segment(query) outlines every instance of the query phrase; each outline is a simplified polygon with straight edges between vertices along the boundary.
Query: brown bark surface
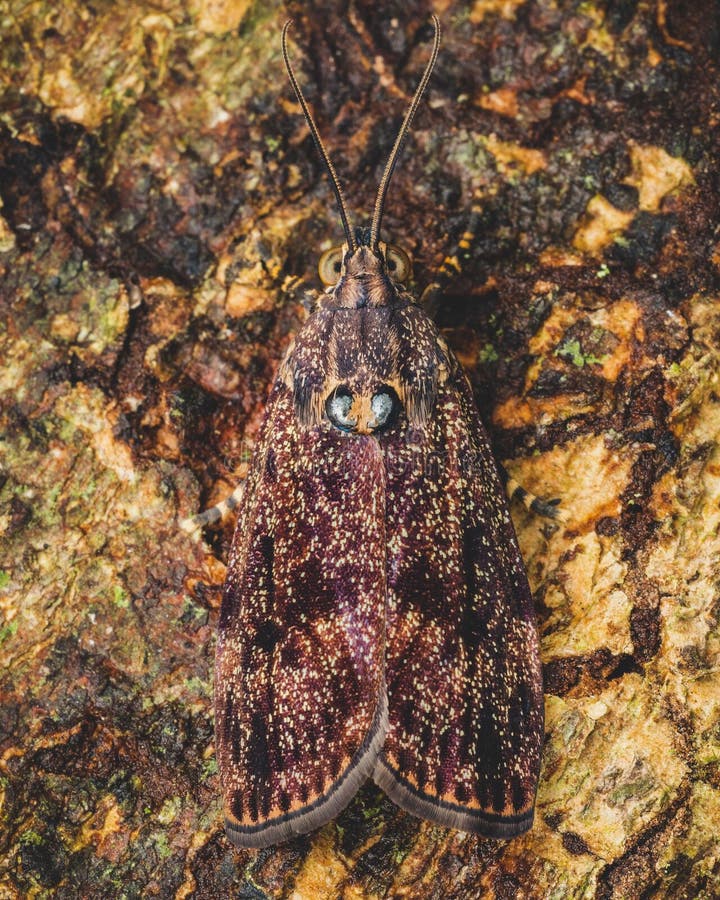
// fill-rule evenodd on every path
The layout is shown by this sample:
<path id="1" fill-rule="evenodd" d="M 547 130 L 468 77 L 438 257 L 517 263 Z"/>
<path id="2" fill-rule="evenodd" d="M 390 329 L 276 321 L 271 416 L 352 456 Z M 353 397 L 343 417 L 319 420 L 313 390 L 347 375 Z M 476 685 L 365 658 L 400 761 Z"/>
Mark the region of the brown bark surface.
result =
<path id="1" fill-rule="evenodd" d="M 720 95 L 718 2 L 529 0 L 384 4 L 209 2 L 52 3 L 0 2 L 0 313 L 0 897 L 122 898 L 710 898 L 720 896 L 720 401 Z M 470 374 L 498 454 L 518 480 L 538 494 L 561 497 L 566 521 L 555 524 L 512 510 L 538 605 L 546 686 L 546 744 L 535 828 L 507 844 L 435 828 L 400 811 L 368 785 L 338 820 L 313 835 L 258 853 L 233 852 L 222 831 L 211 709 L 214 631 L 231 527 L 191 539 L 177 522 L 227 495 L 243 472 L 278 360 L 302 318 L 304 290 L 317 287 L 315 261 L 341 237 L 331 193 L 282 69 L 278 36 L 284 19 L 294 16 L 294 58 L 354 211 L 368 215 L 387 153 L 427 53 L 432 8 L 444 22 L 444 41 L 436 74 L 393 183 L 384 236 L 414 253 L 416 285 L 421 292 L 470 221 L 478 222 L 471 248 L 437 300 L 437 321 Z"/>

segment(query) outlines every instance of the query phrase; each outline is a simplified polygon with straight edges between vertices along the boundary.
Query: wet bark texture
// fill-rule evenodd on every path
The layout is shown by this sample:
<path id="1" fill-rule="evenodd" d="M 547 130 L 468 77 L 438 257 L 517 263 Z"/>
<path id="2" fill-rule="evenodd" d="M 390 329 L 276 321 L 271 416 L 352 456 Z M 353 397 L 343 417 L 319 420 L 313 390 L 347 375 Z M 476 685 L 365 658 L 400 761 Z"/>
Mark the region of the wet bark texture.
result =
<path id="1" fill-rule="evenodd" d="M 512 0 L 435 3 L 445 29 L 441 58 L 389 196 L 384 235 L 414 253 L 417 289 L 423 289 L 477 210 L 475 239 L 437 301 L 437 321 L 467 368 L 500 458 L 531 491 L 562 498 L 567 520 L 558 526 L 513 510 L 537 602 L 546 682 L 546 746 L 535 828 L 524 838 L 502 844 L 436 828 L 402 813 L 369 785 L 337 820 L 315 834 L 257 854 L 233 852 L 222 831 L 211 713 L 214 631 L 231 527 L 190 539 L 177 521 L 227 495 L 245 466 L 277 362 L 300 321 L 319 253 L 340 239 L 331 193 L 281 66 L 278 31 L 292 14 L 295 60 L 354 210 L 366 215 L 398 124 L 429 50 L 429 4 L 190 2 L 50 3 L 2 2 L 0 161 L 1 417 L 0 572 L 0 897 L 585 898 L 711 898 L 720 894 L 720 631 L 719 566 L 720 110 L 718 2 Z"/>

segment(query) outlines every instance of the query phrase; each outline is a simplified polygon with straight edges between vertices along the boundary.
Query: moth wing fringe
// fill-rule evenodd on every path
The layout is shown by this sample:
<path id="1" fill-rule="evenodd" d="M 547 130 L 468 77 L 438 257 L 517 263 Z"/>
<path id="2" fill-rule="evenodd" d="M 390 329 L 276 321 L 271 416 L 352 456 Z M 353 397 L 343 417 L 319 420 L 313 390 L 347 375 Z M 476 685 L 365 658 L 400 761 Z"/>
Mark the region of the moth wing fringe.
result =
<path id="1" fill-rule="evenodd" d="M 372 776 L 389 727 L 387 693 L 383 683 L 373 722 L 364 741 L 346 770 L 330 787 L 328 791 L 308 806 L 256 826 L 241 826 L 226 815 L 225 822 L 226 833 L 233 844 L 239 848 L 258 849 L 267 847 L 316 830 L 338 816 L 350 803 L 361 786 Z"/>
<path id="2" fill-rule="evenodd" d="M 374 781 L 396 805 L 416 817 L 430 821 L 440 826 L 495 839 L 509 839 L 525 833 L 532 827 L 534 816 L 534 807 L 527 812 L 514 816 L 502 816 L 429 797 L 417 791 L 414 787 L 391 768 L 379 755 L 372 776 Z"/>

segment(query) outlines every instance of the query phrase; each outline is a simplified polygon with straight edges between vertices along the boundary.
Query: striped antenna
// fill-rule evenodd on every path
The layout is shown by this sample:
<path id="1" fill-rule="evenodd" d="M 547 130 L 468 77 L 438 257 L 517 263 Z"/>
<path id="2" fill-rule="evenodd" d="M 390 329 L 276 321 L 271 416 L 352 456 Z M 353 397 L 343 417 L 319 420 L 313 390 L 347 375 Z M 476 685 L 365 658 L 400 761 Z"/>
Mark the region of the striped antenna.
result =
<path id="1" fill-rule="evenodd" d="M 370 234 L 370 247 L 375 250 L 378 245 L 380 228 L 386 196 L 390 180 L 406 139 L 413 119 L 428 83 L 437 58 L 440 43 L 441 31 L 439 19 L 434 13 L 432 19 L 434 30 L 434 40 L 430 58 L 407 111 L 384 171 L 377 193 Z"/>
<path id="2" fill-rule="evenodd" d="M 303 93 L 298 82 L 291 65 L 287 48 L 287 34 L 293 20 L 288 20 L 283 27 L 282 36 L 282 53 L 288 75 L 299 102 L 317 148 L 329 174 L 331 182 L 336 198 L 346 241 L 350 252 L 354 253 L 357 249 L 357 242 L 349 223 L 344 195 L 333 164 L 326 150 Z"/>

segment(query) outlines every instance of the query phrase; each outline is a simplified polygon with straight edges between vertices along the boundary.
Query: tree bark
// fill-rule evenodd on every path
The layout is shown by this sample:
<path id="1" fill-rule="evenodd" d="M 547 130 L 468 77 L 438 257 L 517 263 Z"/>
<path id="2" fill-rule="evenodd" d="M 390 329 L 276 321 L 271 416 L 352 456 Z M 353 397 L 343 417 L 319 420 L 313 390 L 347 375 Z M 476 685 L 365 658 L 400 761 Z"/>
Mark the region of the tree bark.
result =
<path id="1" fill-rule="evenodd" d="M 368 784 L 340 817 L 316 833 L 258 853 L 236 853 L 224 836 L 213 745 L 212 682 L 214 634 L 232 524 L 192 539 L 177 523 L 229 494 L 244 471 L 278 360 L 303 318 L 304 291 L 318 288 L 316 260 L 341 234 L 331 192 L 283 72 L 278 34 L 289 16 L 294 61 L 358 222 L 369 216 L 379 176 L 430 46 L 429 4 L 177 2 L 96 5 L 2 2 L 0 177 L 1 421 L 0 570 L 0 897 L 348 898 L 710 898 L 720 895 L 720 540 L 719 282 L 720 8 L 718 2 L 437 1 L 444 32 L 439 64 L 391 187 L 384 236 L 414 254 L 416 291 L 423 291 L 470 223 L 475 236 L 434 297 L 437 322 L 469 373 L 500 460 L 527 489 L 562 500 L 563 521 L 544 521 L 517 507 L 512 510 L 537 603 L 545 675 L 546 743 L 535 825 L 524 837 L 499 843 L 431 826 L 400 811 Z"/>

